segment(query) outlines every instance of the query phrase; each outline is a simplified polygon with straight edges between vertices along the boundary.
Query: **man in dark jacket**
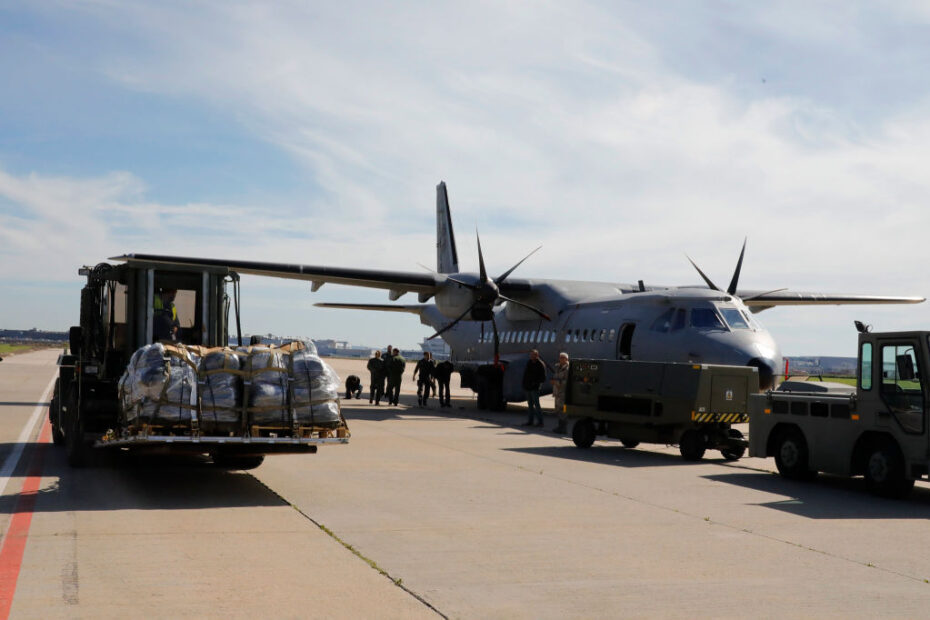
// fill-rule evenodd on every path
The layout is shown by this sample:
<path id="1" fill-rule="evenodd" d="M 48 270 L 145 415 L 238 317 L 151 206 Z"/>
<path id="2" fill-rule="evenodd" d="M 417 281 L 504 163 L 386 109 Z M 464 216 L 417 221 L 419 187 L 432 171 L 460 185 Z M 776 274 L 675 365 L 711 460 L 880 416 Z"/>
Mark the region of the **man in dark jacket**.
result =
<path id="1" fill-rule="evenodd" d="M 361 399 L 362 387 L 360 378 L 356 375 L 353 374 L 348 376 L 345 382 L 346 394 L 346 399 L 352 399 L 353 395 L 357 399 Z"/>
<path id="2" fill-rule="evenodd" d="M 539 400 L 540 394 L 540 387 L 546 378 L 546 369 L 544 363 L 540 360 L 538 351 L 534 349 L 530 352 L 528 361 L 523 375 L 522 386 L 525 392 L 527 398 L 529 417 L 527 422 L 522 426 L 534 426 L 534 417 L 539 419 L 535 422 L 535 426 L 540 427 L 544 425 L 542 412 Z"/>
<path id="3" fill-rule="evenodd" d="M 451 407 L 450 398 L 450 381 L 452 373 L 454 369 L 452 362 L 448 360 L 444 360 L 437 365 L 434 371 L 434 376 L 438 382 L 438 393 L 441 407 Z"/>
<path id="4" fill-rule="evenodd" d="M 422 359 L 417 362 L 413 373 L 413 377 L 417 382 L 417 391 L 418 405 L 422 406 L 426 406 L 432 383 L 432 378 L 435 367 L 435 363 L 431 358 L 430 352 L 424 351 Z"/>
<path id="5" fill-rule="evenodd" d="M 387 397 L 391 405 L 398 405 L 399 395 L 403 374 L 406 364 L 405 358 L 401 356 L 398 348 L 394 348 L 387 367 L 388 387 Z"/>
<path id="6" fill-rule="evenodd" d="M 373 403 L 379 405 L 384 392 L 385 370 L 380 350 L 376 350 L 373 357 L 368 360 L 367 367 L 370 373 L 370 392 L 369 403 Z"/>

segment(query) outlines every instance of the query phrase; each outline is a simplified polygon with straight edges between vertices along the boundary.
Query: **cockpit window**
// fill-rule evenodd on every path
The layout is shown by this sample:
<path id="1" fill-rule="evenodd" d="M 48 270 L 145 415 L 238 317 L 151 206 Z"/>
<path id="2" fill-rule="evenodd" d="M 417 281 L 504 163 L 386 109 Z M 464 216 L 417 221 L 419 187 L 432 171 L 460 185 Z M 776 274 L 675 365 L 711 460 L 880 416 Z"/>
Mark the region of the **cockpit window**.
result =
<path id="1" fill-rule="evenodd" d="M 719 308 L 720 312 L 722 313 L 725 320 L 732 329 L 749 329 L 750 326 L 737 308 Z"/>
<path id="2" fill-rule="evenodd" d="M 700 329 L 726 329 L 717 313 L 712 308 L 693 308 L 691 311 L 691 326 Z"/>
<path id="3" fill-rule="evenodd" d="M 670 308 L 655 319 L 651 326 L 650 330 L 664 333 L 670 330 L 672 318 L 674 313 L 674 309 Z"/>
<path id="4" fill-rule="evenodd" d="M 682 308 L 678 308 L 675 315 L 674 322 L 672 326 L 672 331 L 677 331 L 683 329 L 686 325 L 686 310 Z"/>

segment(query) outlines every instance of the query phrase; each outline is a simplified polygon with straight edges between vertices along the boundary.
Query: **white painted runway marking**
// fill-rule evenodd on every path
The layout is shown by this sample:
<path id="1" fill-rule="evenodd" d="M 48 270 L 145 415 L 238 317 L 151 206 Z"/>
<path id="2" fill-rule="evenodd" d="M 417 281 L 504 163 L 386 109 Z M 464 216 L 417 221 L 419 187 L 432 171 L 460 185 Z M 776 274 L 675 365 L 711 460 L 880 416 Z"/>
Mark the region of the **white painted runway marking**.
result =
<path id="1" fill-rule="evenodd" d="M 52 378 L 49 383 L 38 402 L 34 410 L 19 436 L 13 449 L 0 469 L 0 497 L 4 494 L 12 473 L 18 465 L 26 443 L 33 434 L 37 425 L 42 419 L 42 415 L 47 411 L 48 405 L 44 404 L 48 402 L 48 398 L 54 386 L 54 382 L 57 377 L 57 373 Z"/>

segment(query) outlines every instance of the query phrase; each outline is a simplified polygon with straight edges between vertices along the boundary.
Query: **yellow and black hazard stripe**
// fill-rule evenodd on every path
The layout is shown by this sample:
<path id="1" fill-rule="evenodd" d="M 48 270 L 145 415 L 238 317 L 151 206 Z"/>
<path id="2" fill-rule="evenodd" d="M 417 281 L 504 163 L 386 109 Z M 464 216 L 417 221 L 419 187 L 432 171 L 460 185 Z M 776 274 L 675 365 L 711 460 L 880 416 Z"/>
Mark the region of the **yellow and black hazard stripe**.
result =
<path id="1" fill-rule="evenodd" d="M 692 411 L 692 421 L 704 423 L 720 422 L 725 423 L 743 423 L 748 421 L 748 414 L 744 413 L 701 413 Z"/>

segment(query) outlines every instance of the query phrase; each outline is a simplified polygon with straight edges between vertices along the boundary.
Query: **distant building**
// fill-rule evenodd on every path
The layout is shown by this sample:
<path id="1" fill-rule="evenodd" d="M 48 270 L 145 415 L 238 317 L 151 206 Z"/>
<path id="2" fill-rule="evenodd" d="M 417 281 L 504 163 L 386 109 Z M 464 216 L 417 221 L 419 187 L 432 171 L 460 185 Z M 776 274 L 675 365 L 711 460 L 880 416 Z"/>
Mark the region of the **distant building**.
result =
<path id="1" fill-rule="evenodd" d="M 429 351 L 434 359 L 443 360 L 449 359 L 451 355 L 451 349 L 446 342 L 439 338 L 432 339 L 424 338 L 420 345 L 422 351 L 424 352 Z"/>

